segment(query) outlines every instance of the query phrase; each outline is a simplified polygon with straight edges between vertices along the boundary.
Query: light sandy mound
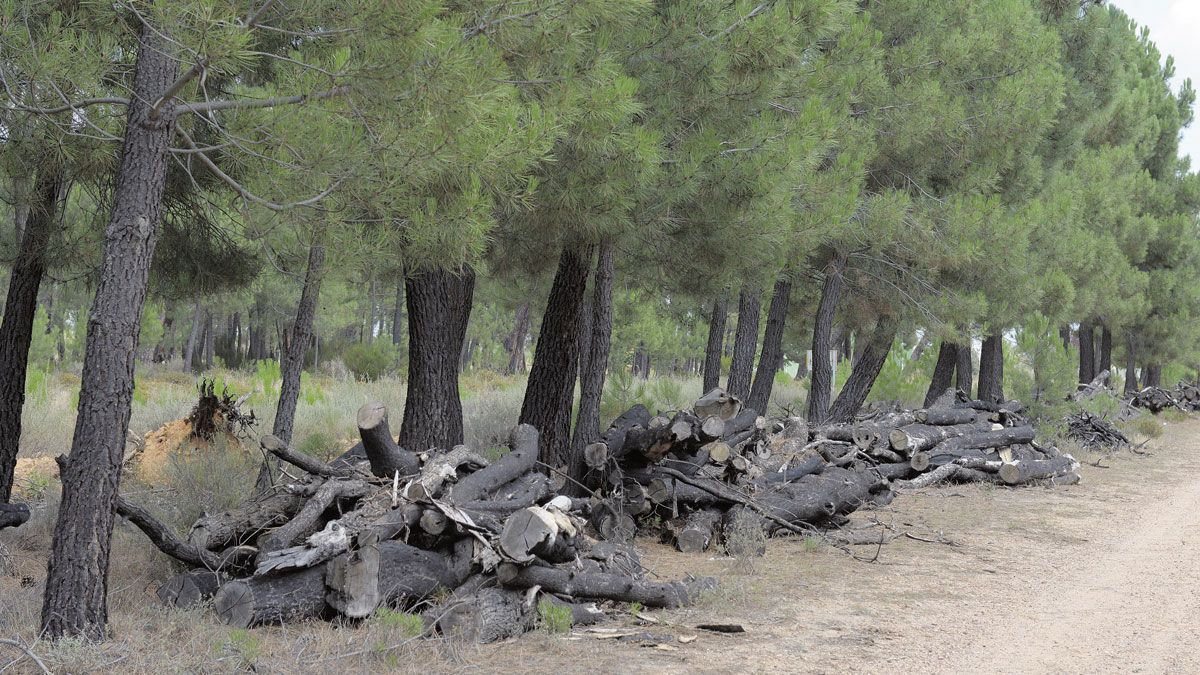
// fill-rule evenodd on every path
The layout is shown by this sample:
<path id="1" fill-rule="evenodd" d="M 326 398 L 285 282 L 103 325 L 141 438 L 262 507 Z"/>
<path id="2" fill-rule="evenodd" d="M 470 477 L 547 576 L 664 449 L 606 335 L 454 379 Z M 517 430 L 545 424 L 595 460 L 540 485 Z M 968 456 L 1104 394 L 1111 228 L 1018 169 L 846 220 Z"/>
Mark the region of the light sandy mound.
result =
<path id="1" fill-rule="evenodd" d="M 192 426 L 188 419 L 184 418 L 169 422 L 158 429 L 145 434 L 143 448 L 126 459 L 127 464 L 138 478 L 148 483 L 154 484 L 163 482 L 172 462 L 181 459 L 190 459 L 212 451 L 215 441 L 208 441 L 192 435 Z M 219 433 L 218 438 L 223 438 L 229 449 L 244 449 L 241 441 L 230 432 Z M 218 423 L 218 428 L 225 425 Z"/>

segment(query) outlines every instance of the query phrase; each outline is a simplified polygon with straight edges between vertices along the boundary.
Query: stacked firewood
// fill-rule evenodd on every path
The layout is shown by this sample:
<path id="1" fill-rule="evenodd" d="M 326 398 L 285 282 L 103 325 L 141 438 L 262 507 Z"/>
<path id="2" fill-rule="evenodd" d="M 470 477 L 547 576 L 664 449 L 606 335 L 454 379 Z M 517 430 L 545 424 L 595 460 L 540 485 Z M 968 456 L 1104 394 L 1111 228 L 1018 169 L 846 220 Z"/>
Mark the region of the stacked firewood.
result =
<path id="1" fill-rule="evenodd" d="M 1180 382 L 1175 388 L 1170 390 L 1159 387 L 1147 387 L 1130 395 L 1128 400 L 1132 407 L 1144 409 L 1156 415 L 1168 408 L 1174 408 L 1187 412 L 1194 412 L 1200 410 L 1200 385 Z"/>
<path id="2" fill-rule="evenodd" d="M 929 410 L 866 413 L 854 424 L 812 428 L 799 418 L 767 419 L 718 388 L 699 399 L 691 409 L 658 416 L 638 405 L 619 416 L 573 467 L 548 467 L 539 461 L 538 433 L 526 424 L 512 430 L 508 452 L 491 459 L 463 446 L 417 454 L 396 446 L 384 405 L 368 403 L 357 414 L 361 443 L 330 464 L 296 452 L 271 435 L 261 439 L 266 455 L 283 465 L 283 478 L 268 490 L 229 511 L 201 516 L 183 541 L 141 507 L 119 497 L 116 511 L 141 528 L 160 549 L 192 568 L 160 587 L 159 596 L 167 603 L 185 607 L 210 598 L 220 620 L 236 628 L 314 618 L 366 618 L 382 606 L 420 613 L 430 633 L 457 634 L 486 643 L 531 629 L 543 602 L 569 609 L 576 624 L 603 619 L 605 603 L 623 602 L 677 608 L 716 584 L 710 578 L 657 581 L 647 579 L 632 541 L 653 526 L 683 551 L 700 552 L 739 539 L 759 542 L 756 550 L 736 553 L 761 554 L 766 535 L 812 532 L 843 523 L 848 513 L 868 505 L 889 503 L 896 487 L 914 487 L 944 480 L 979 480 L 1009 485 L 1078 481 L 1074 459 L 1037 444 L 1017 402 L 990 403 L 947 397 Z"/>

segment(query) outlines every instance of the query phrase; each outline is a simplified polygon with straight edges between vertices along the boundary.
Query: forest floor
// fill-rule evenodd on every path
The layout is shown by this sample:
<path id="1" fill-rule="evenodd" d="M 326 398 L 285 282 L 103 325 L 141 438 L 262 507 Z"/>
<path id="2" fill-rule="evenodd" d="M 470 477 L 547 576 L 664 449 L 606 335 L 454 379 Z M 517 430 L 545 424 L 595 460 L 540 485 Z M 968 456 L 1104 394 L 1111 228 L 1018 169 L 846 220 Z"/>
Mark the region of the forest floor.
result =
<path id="1" fill-rule="evenodd" d="M 815 539 L 771 539 L 765 558 L 743 559 L 683 555 L 652 541 L 639 541 L 647 567 L 657 576 L 719 575 L 722 587 L 691 609 L 647 612 L 659 622 L 641 626 L 632 616 L 606 627 L 670 638 L 665 646 L 655 647 L 581 629 L 568 634 L 535 633 L 492 646 L 463 645 L 441 640 L 409 640 L 394 623 L 373 620 L 356 628 L 317 623 L 234 632 L 217 624 L 210 611 L 181 612 L 156 606 L 152 588 L 165 573 L 163 562 L 136 533 L 121 527 L 115 546 L 111 602 L 114 639 L 102 645 L 47 645 L 33 636 L 45 557 L 26 546 L 13 546 L 11 577 L 0 572 L 0 637 L 26 639 L 54 670 L 139 672 L 204 671 L 314 672 L 389 668 L 401 672 L 644 672 L 715 673 L 738 672 L 938 672 L 1171 673 L 1200 672 L 1200 624 L 1200 476 L 1193 467 L 1200 450 L 1200 420 L 1173 423 L 1139 455 L 1084 456 L 1083 483 L 1070 487 L 1013 489 L 974 485 L 933 488 L 900 495 L 890 507 L 854 514 L 857 524 L 875 521 L 912 534 L 881 546 L 854 546 L 856 556 Z M 698 623 L 738 623 L 747 632 L 728 636 L 694 629 Z M 0 645 L 0 669 L 13 656 Z"/>

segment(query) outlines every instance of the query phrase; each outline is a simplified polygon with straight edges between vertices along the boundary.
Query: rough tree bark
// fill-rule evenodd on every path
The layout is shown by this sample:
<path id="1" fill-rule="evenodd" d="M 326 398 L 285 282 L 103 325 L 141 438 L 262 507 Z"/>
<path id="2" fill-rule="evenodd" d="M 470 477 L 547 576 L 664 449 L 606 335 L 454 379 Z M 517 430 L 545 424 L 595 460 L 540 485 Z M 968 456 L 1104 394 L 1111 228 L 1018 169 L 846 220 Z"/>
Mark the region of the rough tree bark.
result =
<path id="1" fill-rule="evenodd" d="M 509 358 L 505 370 L 505 374 L 510 375 L 525 373 L 527 369 L 525 357 L 525 345 L 530 327 L 530 304 L 526 302 L 520 304 L 514 312 L 514 328 L 505 339 L 505 346 L 509 354 Z"/>
<path id="2" fill-rule="evenodd" d="M 1152 362 L 1147 364 L 1144 369 L 1143 375 L 1144 381 L 1143 383 L 1144 387 L 1162 387 L 1162 370 L 1161 365 Z"/>
<path id="3" fill-rule="evenodd" d="M 1095 368 L 1094 335 L 1093 325 L 1089 320 L 1080 323 L 1078 334 L 1079 338 L 1079 358 L 1078 381 L 1082 384 L 1088 384 L 1095 378 L 1096 372 Z"/>
<path id="4" fill-rule="evenodd" d="M 7 503 L 10 497 L 21 433 L 21 419 L 24 401 L 26 372 L 40 285 L 45 273 L 49 241 L 58 224 L 57 209 L 59 191 L 63 183 L 63 175 L 57 167 L 47 165 L 38 171 L 32 196 L 33 203 L 28 205 L 17 258 L 14 262 L 9 282 L 3 320 L 0 324 L 0 503 Z"/>
<path id="5" fill-rule="evenodd" d="M 972 340 L 968 332 L 966 343 L 959 344 L 957 349 L 956 378 L 955 384 L 956 388 L 968 394 L 973 388 L 973 374 L 974 370 Z"/>
<path id="6" fill-rule="evenodd" d="M 474 272 L 468 268 L 457 273 L 439 269 L 418 271 L 406 279 L 406 302 L 408 310 L 409 354 L 407 397 L 399 440 L 400 446 L 415 453 L 434 448 L 448 449 L 463 441 L 462 409 L 458 383 L 458 363 L 471 309 L 475 279 Z"/>
<path id="7" fill-rule="evenodd" d="M 857 413 L 865 401 L 886 360 L 895 336 L 895 326 L 887 322 L 881 322 L 872 332 L 858 361 L 853 367 L 851 374 L 830 409 L 825 422 L 830 423 L 846 423 L 853 422 Z"/>
<path id="8" fill-rule="evenodd" d="M 534 426 L 541 435 L 541 460 L 552 467 L 567 464 L 570 444 L 570 418 L 577 370 L 578 350 L 579 309 L 586 289 L 593 247 L 589 245 L 576 249 L 564 248 L 548 299 L 536 347 L 519 421 Z"/>
<path id="9" fill-rule="evenodd" d="M 589 352 L 586 359 L 581 358 L 580 385 L 580 403 L 573 436 L 570 466 L 570 476 L 577 481 L 582 482 L 587 469 L 583 451 L 586 446 L 600 439 L 600 406 L 610 354 L 612 326 L 612 293 L 614 277 L 613 245 L 610 239 L 604 239 L 599 246 L 593 285 L 591 336 L 588 342 Z M 570 482 L 567 486 L 568 494 L 579 494 L 581 487 Z"/>
<path id="10" fill-rule="evenodd" d="M 1107 326 L 1102 326 L 1101 331 L 1097 360 L 1096 375 L 1098 376 L 1101 372 L 1108 371 L 1111 376 L 1112 368 L 1112 334 L 1110 330 Z"/>
<path id="11" fill-rule="evenodd" d="M 312 340 L 314 322 L 325 262 L 325 246 L 321 243 L 315 242 L 310 245 L 305 276 L 294 323 L 285 333 L 281 353 L 281 391 L 271 433 L 290 445 L 291 440 L 303 366 L 304 356 Z"/>
<path id="12" fill-rule="evenodd" d="M 786 279 L 781 279 L 776 282 L 768 314 L 761 355 L 747 404 L 750 408 L 766 412 L 773 386 L 775 375 L 783 364 L 783 352 L 782 345 L 792 283 Z"/>
<path id="13" fill-rule="evenodd" d="M 730 394 L 744 399 L 749 395 L 755 355 L 757 348 L 758 329 L 761 306 L 761 291 L 753 287 L 742 287 L 739 297 L 738 318 L 732 359 L 726 389 Z"/>
<path id="14" fill-rule="evenodd" d="M 1003 339 L 1001 334 L 995 333 L 986 336 L 982 344 L 979 371 L 977 398 L 987 402 L 1003 400 Z"/>
<path id="15" fill-rule="evenodd" d="M 113 522 L 131 406 L 139 328 L 160 216 L 175 116 L 172 103 L 167 100 L 158 116 L 151 115 L 151 105 L 169 89 L 179 70 L 172 48 L 155 28 L 144 22 L 141 26 L 120 166 L 113 195 L 113 209 L 106 229 L 100 279 L 89 316 L 77 417 L 70 456 L 61 462 L 62 498 L 50 553 L 41 622 L 43 635 L 52 640 L 73 635 L 94 640 L 104 639 L 107 616 L 107 576 Z"/>
<path id="16" fill-rule="evenodd" d="M 832 366 L 830 362 L 831 334 L 837 306 L 842 289 L 847 261 L 845 256 L 839 252 L 827 263 L 825 270 L 825 278 L 814 322 L 812 356 L 812 370 L 807 416 L 809 424 L 820 424 L 825 420 L 832 395 Z"/>
<path id="17" fill-rule="evenodd" d="M 928 407 L 952 385 L 952 381 L 958 358 L 958 345 L 943 339 L 939 346 L 938 356 L 928 389 L 924 399 L 923 407 Z"/>
<path id="18" fill-rule="evenodd" d="M 1140 390 L 1138 383 L 1136 364 L 1136 352 L 1133 339 L 1129 338 L 1126 345 L 1126 365 L 1124 385 L 1123 390 L 1125 394 L 1129 394 L 1134 393 Z"/>
<path id="19" fill-rule="evenodd" d="M 726 292 L 722 292 L 714 301 L 711 314 L 703 367 L 702 384 L 703 394 L 719 386 L 723 345 L 728 315 L 728 300 Z"/>

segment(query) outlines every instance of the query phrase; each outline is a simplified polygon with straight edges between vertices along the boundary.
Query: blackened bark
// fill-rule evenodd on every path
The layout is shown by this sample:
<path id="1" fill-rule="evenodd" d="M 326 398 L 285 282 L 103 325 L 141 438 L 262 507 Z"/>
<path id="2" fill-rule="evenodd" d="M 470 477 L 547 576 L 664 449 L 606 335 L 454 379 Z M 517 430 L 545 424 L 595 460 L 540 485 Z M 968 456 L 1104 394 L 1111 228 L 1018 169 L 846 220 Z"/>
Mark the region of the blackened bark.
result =
<path id="1" fill-rule="evenodd" d="M 414 452 L 421 452 L 434 448 L 448 449 L 463 442 L 463 423 L 457 368 L 471 310 L 475 280 L 474 272 L 468 268 L 457 273 L 440 269 L 413 272 L 406 280 L 406 302 L 408 311 L 409 355 L 407 396 L 399 441 L 401 447 Z"/>
<path id="2" fill-rule="evenodd" d="M 1096 376 L 1105 371 L 1112 373 L 1112 334 L 1110 330 L 1107 326 L 1102 326 L 1099 343 L 1098 360 L 1096 372 Z"/>
<path id="3" fill-rule="evenodd" d="M 871 390 L 886 360 L 895 336 L 895 327 L 891 323 L 882 322 L 874 329 L 868 339 L 859 359 L 854 365 L 850 375 L 835 401 L 830 408 L 826 423 L 852 423 Z"/>
<path id="4" fill-rule="evenodd" d="M 599 246 L 595 273 L 593 279 L 591 331 L 586 359 L 581 358 L 580 378 L 580 404 L 573 435 L 569 475 L 576 481 L 584 483 L 586 468 L 583 451 L 586 446 L 600 439 L 600 407 L 610 354 L 612 330 L 612 293 L 614 278 L 613 246 L 611 240 L 604 239 Z M 569 481 L 566 487 L 568 494 L 582 496 L 585 492 L 580 485 Z"/>
<path id="5" fill-rule="evenodd" d="M 728 316 L 728 299 L 726 293 L 722 292 L 718 298 L 714 300 L 711 313 L 703 367 L 702 382 L 703 394 L 719 386 L 724 338 Z"/>
<path id="6" fill-rule="evenodd" d="M 773 386 L 775 374 L 783 364 L 783 353 L 782 344 L 792 284 L 790 280 L 781 279 L 776 282 L 768 314 L 761 355 L 747 404 L 756 410 L 766 412 Z"/>
<path id="7" fill-rule="evenodd" d="M 973 378 L 974 368 L 972 342 L 970 335 L 968 334 L 966 342 L 962 343 L 957 346 L 957 356 L 955 384 L 956 388 L 968 394 L 973 390 Z"/>
<path id="8" fill-rule="evenodd" d="M 404 302 L 405 292 L 404 281 L 400 279 L 397 283 L 395 299 L 395 304 L 393 309 L 392 334 L 392 345 L 398 345 L 402 344 L 404 311 Z"/>
<path id="9" fill-rule="evenodd" d="M 577 351 L 577 373 L 581 382 L 589 366 L 590 353 L 594 318 L 593 300 L 585 295 L 584 299 L 579 308 Z"/>
<path id="10" fill-rule="evenodd" d="M 1162 387 L 1162 366 L 1156 363 L 1150 363 L 1145 366 L 1144 373 L 1144 381 L 1143 385 L 1146 387 Z"/>
<path id="11" fill-rule="evenodd" d="M 202 308 L 199 295 L 197 295 L 195 302 L 188 340 L 185 344 L 182 367 L 184 372 L 192 372 L 196 345 L 198 344 L 200 335 L 202 330 L 203 308 Z"/>
<path id="12" fill-rule="evenodd" d="M 77 417 L 70 455 L 61 465 L 62 498 L 50 553 L 41 622 L 42 635 L 52 640 L 73 635 L 93 640 L 104 639 L 107 616 L 107 578 L 114 512 L 131 409 L 139 328 L 160 217 L 174 118 L 173 104 L 167 100 L 159 117 L 152 118 L 151 105 L 167 91 L 179 71 L 171 48 L 155 28 L 144 22 L 141 26 L 120 166 L 113 195 L 113 209 L 106 231 L 100 279 L 89 316 Z"/>
<path id="13" fill-rule="evenodd" d="M 281 390 L 274 421 L 272 433 L 286 444 L 291 442 L 305 354 L 312 342 L 313 328 L 325 263 L 325 248 L 323 244 L 316 242 L 310 245 L 305 275 L 294 323 L 284 331 L 281 352 Z"/>
<path id="14" fill-rule="evenodd" d="M 743 287 L 739 295 L 738 319 L 733 352 L 726 390 L 732 395 L 745 399 L 749 395 L 757 344 L 759 321 L 761 306 L 761 291 L 754 287 Z"/>
<path id="15" fill-rule="evenodd" d="M 1082 384 L 1089 384 L 1094 378 L 1096 373 L 1095 369 L 1094 338 L 1093 326 L 1090 321 L 1081 322 L 1078 333 L 1079 339 L 1079 360 L 1078 381 Z"/>
<path id="16" fill-rule="evenodd" d="M 1059 336 L 1062 341 L 1064 350 L 1069 350 L 1072 330 L 1069 325 L 1062 325 L 1059 330 Z"/>
<path id="17" fill-rule="evenodd" d="M 1126 368 L 1124 385 L 1123 389 L 1124 393 L 1129 394 L 1134 393 L 1140 390 L 1138 383 L 1136 364 L 1136 351 L 1134 347 L 1134 340 L 1128 339 L 1126 346 Z"/>
<path id="18" fill-rule="evenodd" d="M 579 307 L 582 303 L 591 266 L 592 246 L 585 246 L 578 249 L 563 248 L 544 314 L 519 421 L 533 426 L 540 434 L 541 461 L 555 467 L 567 464 L 571 441 L 570 434 L 571 414 L 578 360 Z"/>
<path id="19" fill-rule="evenodd" d="M 977 398 L 988 402 L 1003 401 L 1003 337 L 999 334 L 989 334 L 983 341 L 981 352 Z"/>
<path id="20" fill-rule="evenodd" d="M 25 207 L 27 211 L 18 254 L 13 266 L 8 287 L 3 320 L 0 324 L 0 503 L 7 503 L 10 497 L 21 433 L 21 420 L 25 394 L 26 375 L 39 289 L 45 273 L 49 240 L 58 226 L 58 193 L 64 177 L 57 167 L 48 166 L 38 171 L 32 196 L 33 202 Z"/>
<path id="21" fill-rule="evenodd" d="M 939 346 L 938 356 L 928 389 L 924 399 L 923 407 L 928 407 L 952 385 L 953 376 L 956 368 L 959 348 L 956 344 L 943 339 Z"/>
<path id="22" fill-rule="evenodd" d="M 514 327 L 505 340 L 505 346 L 509 353 L 509 357 L 504 374 L 511 375 L 523 373 L 527 371 L 525 355 L 525 345 L 530 327 L 530 305 L 526 302 L 518 306 L 514 313 Z"/>
<path id="23" fill-rule="evenodd" d="M 832 328 L 843 284 L 847 260 L 845 256 L 839 253 L 825 267 L 825 279 L 814 322 L 812 354 L 812 373 L 808 403 L 808 423 L 813 424 L 824 423 L 832 394 L 832 366 L 830 358 Z"/>

